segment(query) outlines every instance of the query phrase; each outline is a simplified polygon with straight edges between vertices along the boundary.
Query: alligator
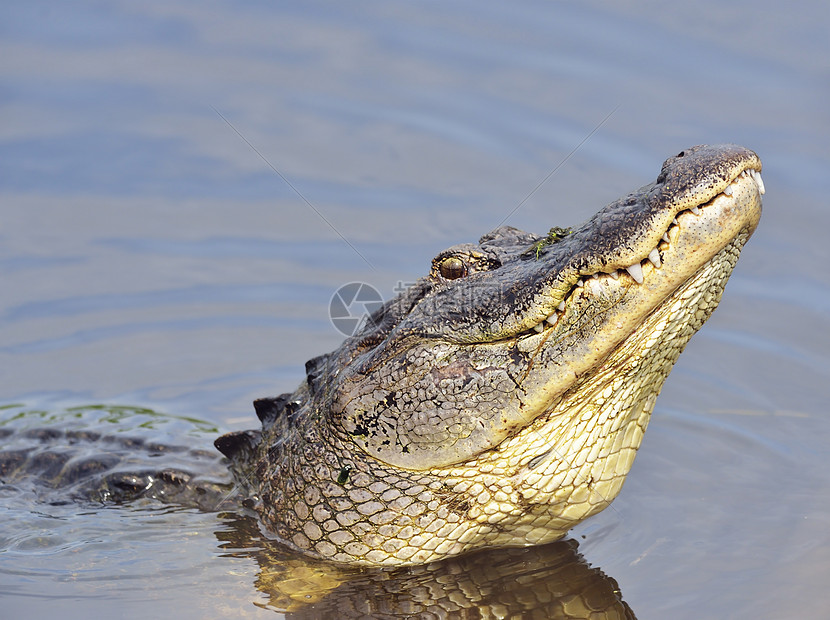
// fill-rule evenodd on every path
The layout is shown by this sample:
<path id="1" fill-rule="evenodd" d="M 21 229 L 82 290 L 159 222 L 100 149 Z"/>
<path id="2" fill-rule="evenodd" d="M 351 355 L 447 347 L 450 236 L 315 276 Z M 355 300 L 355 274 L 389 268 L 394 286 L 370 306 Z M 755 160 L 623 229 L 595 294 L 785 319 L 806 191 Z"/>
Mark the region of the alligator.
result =
<path id="1" fill-rule="evenodd" d="M 714 311 L 742 248 L 759 223 L 763 186 L 759 156 L 737 145 L 692 146 L 665 161 L 657 180 L 608 205 L 579 227 L 536 235 L 503 225 L 474 243 L 456 245 L 435 256 L 428 273 L 372 314 L 338 349 L 306 363 L 306 378 L 294 392 L 253 402 L 262 429 L 224 434 L 214 444 L 227 459 L 236 483 L 194 477 L 186 467 L 132 473 L 98 461 L 73 462 L 69 456 L 28 449 L 0 454 L 0 479 L 9 480 L 28 467 L 74 482 L 95 476 L 95 497 L 109 501 L 145 497 L 192 504 L 211 510 L 237 501 L 256 514 L 265 529 L 283 545 L 307 557 L 354 566 L 390 567 L 431 563 L 482 549 L 542 545 L 562 538 L 575 525 L 607 507 L 619 493 L 639 447 L 660 389 L 687 342 Z M 56 433 L 27 430 L 35 441 L 49 440 Z M 187 462 L 197 468 L 206 455 L 196 450 Z M 72 442 L 99 439 L 73 431 Z M 197 500 L 186 499 L 195 482 Z"/>
<path id="2" fill-rule="evenodd" d="M 557 540 L 577 524 L 608 506 L 620 491 L 637 452 L 661 387 L 687 342 L 713 312 L 744 245 L 759 223 L 763 186 L 760 160 L 754 152 L 732 144 L 689 148 L 665 161 L 657 180 L 617 200 L 575 229 L 556 228 L 543 237 L 503 225 L 472 243 L 453 246 L 434 257 L 430 272 L 367 318 L 362 328 L 334 351 L 306 362 L 306 378 L 295 392 L 254 401 L 262 430 L 227 433 L 214 445 L 230 459 L 234 475 L 265 527 L 286 545 L 308 556 L 357 565 L 398 565 L 427 563 L 482 548 L 538 545 Z"/>

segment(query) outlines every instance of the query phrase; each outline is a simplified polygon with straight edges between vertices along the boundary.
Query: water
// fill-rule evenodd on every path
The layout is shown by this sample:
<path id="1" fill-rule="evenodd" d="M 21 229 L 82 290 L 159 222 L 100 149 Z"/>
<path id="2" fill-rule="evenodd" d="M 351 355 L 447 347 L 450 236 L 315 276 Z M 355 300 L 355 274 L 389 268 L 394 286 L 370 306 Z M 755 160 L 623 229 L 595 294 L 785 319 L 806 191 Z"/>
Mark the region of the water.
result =
<path id="1" fill-rule="evenodd" d="M 503 222 L 536 232 L 579 223 L 612 199 L 654 179 L 663 159 L 694 143 L 737 142 L 758 151 L 764 161 L 765 213 L 714 316 L 685 352 L 665 387 L 637 462 L 618 501 L 572 533 L 586 561 L 613 578 L 638 618 L 820 618 L 830 607 L 825 581 L 830 558 L 827 389 L 830 384 L 830 288 L 827 211 L 830 74 L 826 3 L 802 1 L 794 4 L 705 2 L 670 7 L 657 3 L 348 3 L 141 3 L 14 3 L 3 6 L 0 76 L 0 402 L 51 411 L 87 404 L 122 404 L 204 419 L 225 430 L 255 426 L 250 400 L 295 388 L 306 359 L 334 348 L 342 337 L 327 319 L 332 292 L 347 282 L 369 282 L 386 297 L 424 272 L 434 254 L 451 244 L 472 240 Z M 233 519 L 150 505 L 80 514 L 63 505 L 37 512 L 5 509 L 0 558 L 0 596 L 11 617 L 85 617 L 92 612 L 138 618 L 152 615 L 272 617 L 257 557 L 222 551 L 222 532 L 238 530 Z"/>

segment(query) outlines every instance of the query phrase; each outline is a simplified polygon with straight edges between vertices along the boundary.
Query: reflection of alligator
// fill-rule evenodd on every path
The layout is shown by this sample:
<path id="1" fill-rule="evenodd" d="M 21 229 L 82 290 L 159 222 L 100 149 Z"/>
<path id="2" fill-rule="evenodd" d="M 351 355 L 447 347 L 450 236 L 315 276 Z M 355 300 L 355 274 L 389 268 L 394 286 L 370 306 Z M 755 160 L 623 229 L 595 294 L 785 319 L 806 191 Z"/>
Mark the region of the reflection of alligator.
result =
<path id="1" fill-rule="evenodd" d="M 638 448 L 663 381 L 688 340 L 714 310 L 741 249 L 758 223 L 761 211 L 761 162 L 753 152 L 734 146 L 691 147 L 665 162 L 657 181 L 607 206 L 576 230 L 554 229 L 544 238 L 504 226 L 488 234 L 478 243 L 453 247 L 435 257 L 431 272 L 374 314 L 361 331 L 330 354 L 307 362 L 307 380 L 294 393 L 255 402 L 264 430 L 233 433 L 216 440 L 267 528 L 303 554 L 353 564 L 394 565 L 424 563 L 484 547 L 526 546 L 556 540 L 577 523 L 606 507 L 620 490 Z"/>
<path id="2" fill-rule="evenodd" d="M 398 567 L 355 568 L 307 558 L 292 557 L 281 545 L 263 538 L 255 520 L 247 517 L 237 517 L 227 522 L 225 528 L 217 533 L 228 556 L 254 558 L 261 569 L 255 586 L 267 597 L 267 602 L 256 604 L 285 613 L 289 619 L 352 618 L 392 619 L 399 618 L 535 618 L 550 620 L 582 619 L 609 620 L 634 619 L 634 614 L 621 597 L 617 583 L 597 568 L 589 566 L 578 552 L 576 540 L 564 540 L 536 547 L 487 549 L 429 564 Z"/>
<path id="3" fill-rule="evenodd" d="M 763 189 L 758 156 L 738 146 L 693 147 L 666 161 L 657 181 L 611 204 L 574 231 L 555 229 L 545 238 L 502 226 L 474 244 L 457 245 L 435 257 L 431 273 L 386 305 L 336 351 L 307 363 L 307 380 L 294 393 L 255 402 L 264 430 L 232 433 L 219 438 L 215 444 L 229 458 L 246 503 L 286 545 L 307 555 L 351 564 L 392 565 L 425 563 L 480 548 L 526 546 L 556 540 L 575 524 L 606 507 L 619 492 L 641 440 L 660 387 L 686 343 L 715 308 L 740 251 L 759 221 Z M 126 473 L 99 459 L 85 460 L 30 448 L 0 455 L 0 475 L 5 480 L 23 470 L 39 470 L 60 484 L 96 476 L 98 497 L 155 497 L 211 507 L 227 488 L 190 477 L 187 464 Z M 84 442 L 99 438 L 75 434 L 64 439 Z"/>

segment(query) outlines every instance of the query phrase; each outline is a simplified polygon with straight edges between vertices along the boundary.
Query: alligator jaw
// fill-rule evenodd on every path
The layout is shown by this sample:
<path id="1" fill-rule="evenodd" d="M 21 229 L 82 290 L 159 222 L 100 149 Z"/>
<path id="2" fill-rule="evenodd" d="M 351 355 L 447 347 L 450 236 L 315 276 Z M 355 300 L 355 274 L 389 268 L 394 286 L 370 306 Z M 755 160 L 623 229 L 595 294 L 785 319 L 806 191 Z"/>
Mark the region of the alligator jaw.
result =
<path id="1" fill-rule="evenodd" d="M 525 332 L 529 337 L 555 327 L 571 305 L 577 305 L 576 298 L 589 296 L 615 298 L 613 289 L 629 288 L 632 283 L 625 276 L 638 285 L 645 285 L 649 291 L 656 291 L 688 278 L 702 262 L 702 258 L 709 258 L 735 236 L 739 230 L 746 228 L 751 235 L 760 219 L 761 199 L 765 189 L 759 169 L 749 168 L 743 170 L 711 200 L 683 209 L 674 215 L 657 243 L 646 253 L 624 268 L 618 268 L 615 263 L 605 264 L 588 274 L 582 274 L 565 294 L 552 288 L 546 307 L 556 305 L 555 309 Z M 654 281 L 665 274 L 663 269 L 670 273 L 665 286 Z M 646 274 L 650 280 L 646 284 Z"/>

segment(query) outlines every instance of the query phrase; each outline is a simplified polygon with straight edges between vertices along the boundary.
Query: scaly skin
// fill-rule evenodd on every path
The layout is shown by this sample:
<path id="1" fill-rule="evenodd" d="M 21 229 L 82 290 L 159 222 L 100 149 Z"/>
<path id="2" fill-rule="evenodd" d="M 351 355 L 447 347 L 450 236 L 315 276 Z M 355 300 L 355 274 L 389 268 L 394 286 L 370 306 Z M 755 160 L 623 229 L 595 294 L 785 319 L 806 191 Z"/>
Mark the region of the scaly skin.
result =
<path id="1" fill-rule="evenodd" d="M 255 402 L 264 430 L 225 435 L 217 441 L 268 529 L 292 547 L 308 555 L 350 564 L 395 565 L 430 562 L 478 548 L 536 545 L 556 540 L 579 522 L 605 508 L 619 492 L 638 449 L 661 386 L 683 348 L 715 308 L 741 250 L 759 222 L 761 207 L 760 159 L 749 150 L 731 145 L 693 147 L 666 161 L 656 181 L 607 206 L 571 234 L 553 230 L 547 239 L 508 227 L 499 228 L 473 244 L 458 245 L 436 256 L 431 273 L 381 309 L 361 332 L 332 353 L 307 363 L 308 379 L 294 393 Z"/>
<path id="2" fill-rule="evenodd" d="M 142 499 L 153 499 L 213 511 L 234 506 L 241 499 L 233 491 L 233 483 L 223 459 L 208 444 L 194 447 L 194 438 L 207 436 L 209 426 L 195 419 L 169 416 L 141 408 L 109 405 L 80 406 L 54 412 L 11 405 L 3 408 L 0 424 L 0 486 L 6 498 L 16 498 L 8 504 L 20 509 L 33 499 L 42 503 L 64 503 L 70 498 L 80 501 L 107 502 L 126 502 Z M 164 440 L 187 432 L 188 447 Z"/>

